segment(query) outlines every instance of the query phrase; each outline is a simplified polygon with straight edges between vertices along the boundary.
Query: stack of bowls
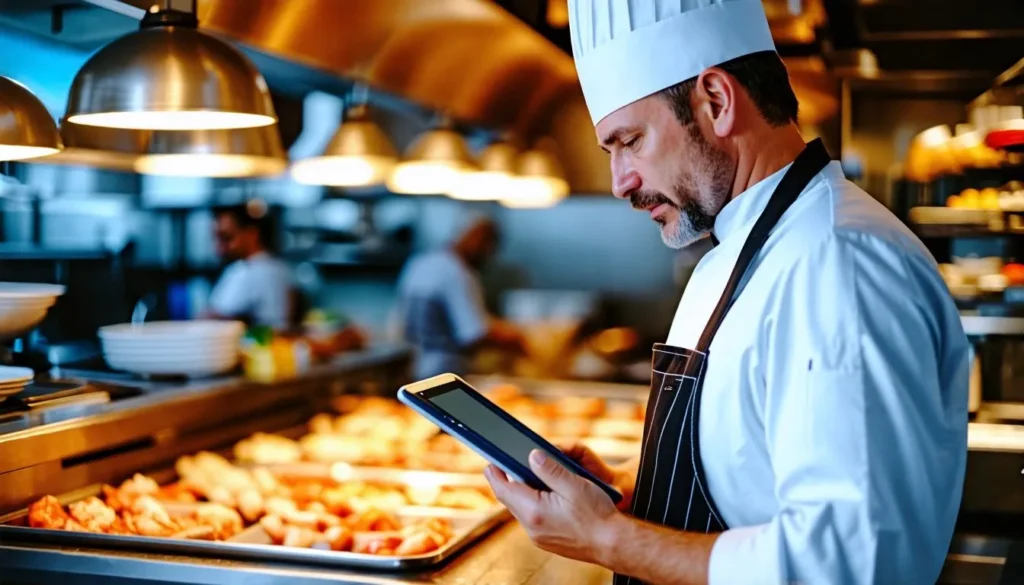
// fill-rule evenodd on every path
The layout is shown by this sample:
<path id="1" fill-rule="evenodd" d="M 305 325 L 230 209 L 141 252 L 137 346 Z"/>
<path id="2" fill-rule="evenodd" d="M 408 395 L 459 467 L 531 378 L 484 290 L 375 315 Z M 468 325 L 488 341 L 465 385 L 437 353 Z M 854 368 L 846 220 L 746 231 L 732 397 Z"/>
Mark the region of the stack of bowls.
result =
<path id="1" fill-rule="evenodd" d="M 137 324 L 121 324 L 101 328 L 98 333 L 105 359 L 111 368 L 145 376 L 175 376 L 204 377 L 228 372 L 238 366 L 240 343 L 244 330 L 244 324 L 232 321 L 183 321 L 179 322 L 153 322 Z"/>
<path id="2" fill-rule="evenodd" d="M 28 368 L 18 367 L 0 366 L 0 400 L 8 396 L 16 394 L 20 392 L 29 384 L 34 380 L 34 371 Z"/>
<path id="3" fill-rule="evenodd" d="M 17 336 L 33 328 L 43 320 L 48 310 L 55 304 L 58 297 L 64 294 L 65 290 L 63 286 L 44 284 L 0 282 L 0 340 L 6 340 Z"/>

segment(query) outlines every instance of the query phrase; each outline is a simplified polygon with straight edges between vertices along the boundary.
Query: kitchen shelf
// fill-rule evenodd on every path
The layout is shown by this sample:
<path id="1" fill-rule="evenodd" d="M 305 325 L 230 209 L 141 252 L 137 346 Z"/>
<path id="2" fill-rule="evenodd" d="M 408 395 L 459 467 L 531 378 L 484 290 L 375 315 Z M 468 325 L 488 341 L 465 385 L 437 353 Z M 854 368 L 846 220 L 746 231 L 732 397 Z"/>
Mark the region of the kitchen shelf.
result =
<path id="1" fill-rule="evenodd" d="M 1020 237 L 1024 236 L 1024 230 L 992 230 L 986 226 L 972 225 L 923 224 L 912 224 L 911 228 L 920 238 L 951 238 Z"/>
<path id="2" fill-rule="evenodd" d="M 105 260 L 113 257 L 117 254 L 109 250 L 102 249 L 65 249 L 26 244 L 2 243 L 0 247 L 0 260 L 34 260 L 41 261 L 90 260 Z"/>

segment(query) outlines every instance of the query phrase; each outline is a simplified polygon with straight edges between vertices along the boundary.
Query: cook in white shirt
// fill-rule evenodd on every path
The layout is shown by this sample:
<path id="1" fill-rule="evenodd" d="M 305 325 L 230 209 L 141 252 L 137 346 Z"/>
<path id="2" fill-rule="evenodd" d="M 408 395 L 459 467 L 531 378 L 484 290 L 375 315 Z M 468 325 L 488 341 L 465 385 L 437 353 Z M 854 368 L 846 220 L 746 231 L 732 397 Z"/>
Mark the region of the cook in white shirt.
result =
<path id="1" fill-rule="evenodd" d="M 294 290 L 291 271 L 285 263 L 270 255 L 267 249 L 268 225 L 258 209 L 240 206 L 220 208 L 215 211 L 215 238 L 219 256 L 230 262 L 210 294 L 208 318 L 238 319 L 252 325 L 264 325 L 279 329 L 287 328 L 293 320 L 292 310 Z"/>
<path id="2" fill-rule="evenodd" d="M 654 376 L 642 462 L 614 469 L 581 446 L 567 452 L 625 493 L 628 513 L 619 511 L 602 491 L 535 452 L 530 464 L 552 492 L 537 492 L 490 467 L 486 473 L 498 497 L 514 512 L 538 547 L 615 570 L 617 583 L 809 584 L 934 583 L 940 573 L 957 515 L 966 461 L 968 345 L 954 305 L 927 250 L 890 212 L 846 179 L 817 142 L 806 146 L 796 127 L 797 105 L 758 0 L 570 0 L 571 29 L 577 68 L 600 144 L 610 153 L 614 195 L 651 214 L 668 246 L 682 248 L 707 235 L 717 244 L 699 263 L 684 293 L 666 344 L 655 347 Z M 792 196 L 775 223 L 761 224 L 788 192 Z M 741 256 L 742 247 L 763 233 L 764 243 Z M 793 190 L 794 177 L 811 168 L 813 173 Z"/>

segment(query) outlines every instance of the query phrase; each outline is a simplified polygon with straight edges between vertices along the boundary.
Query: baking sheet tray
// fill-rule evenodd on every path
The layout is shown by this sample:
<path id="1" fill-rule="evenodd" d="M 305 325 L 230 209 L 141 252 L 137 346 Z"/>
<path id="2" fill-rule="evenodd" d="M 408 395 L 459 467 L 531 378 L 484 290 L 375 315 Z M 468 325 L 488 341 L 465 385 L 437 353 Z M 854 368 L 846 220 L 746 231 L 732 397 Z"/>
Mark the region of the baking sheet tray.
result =
<path id="1" fill-rule="evenodd" d="M 22 510 L 0 517 L 0 541 L 55 544 L 64 546 L 135 550 L 140 551 L 315 565 L 388 571 L 401 571 L 426 568 L 441 564 L 467 547 L 510 517 L 508 511 L 500 506 L 484 511 L 409 506 L 394 512 L 402 520 L 436 517 L 451 521 L 454 533 L 452 539 L 439 549 L 423 555 L 398 557 L 291 547 L 269 544 L 269 539 L 257 523 L 226 541 L 195 540 L 116 535 L 33 528 L 27 526 L 28 509 Z M 64 505 L 100 492 L 100 485 L 75 492 L 73 497 L 58 498 Z M 188 505 L 175 504 L 167 509 L 179 510 Z"/>

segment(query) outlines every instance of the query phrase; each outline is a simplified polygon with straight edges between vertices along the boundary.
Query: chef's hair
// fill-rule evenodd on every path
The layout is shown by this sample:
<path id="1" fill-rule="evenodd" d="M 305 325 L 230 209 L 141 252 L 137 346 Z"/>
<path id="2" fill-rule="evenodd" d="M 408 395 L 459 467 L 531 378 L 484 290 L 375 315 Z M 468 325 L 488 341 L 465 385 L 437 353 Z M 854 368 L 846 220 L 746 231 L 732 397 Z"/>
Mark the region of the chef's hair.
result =
<path id="1" fill-rule="evenodd" d="M 747 55 L 728 61 L 716 66 L 730 75 L 744 88 L 758 109 L 763 118 L 773 127 L 779 127 L 798 120 L 798 102 L 790 82 L 785 65 L 775 51 L 765 51 Z M 697 78 L 691 78 L 661 91 L 660 95 L 670 103 L 681 124 L 690 125 L 694 119 L 690 101 L 691 93 L 696 85 Z"/>

